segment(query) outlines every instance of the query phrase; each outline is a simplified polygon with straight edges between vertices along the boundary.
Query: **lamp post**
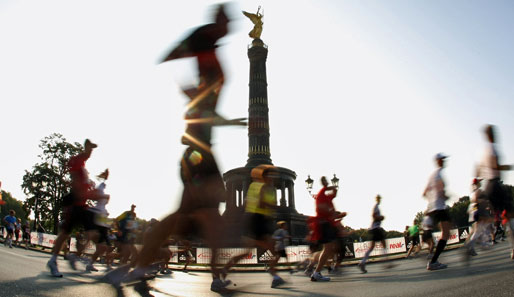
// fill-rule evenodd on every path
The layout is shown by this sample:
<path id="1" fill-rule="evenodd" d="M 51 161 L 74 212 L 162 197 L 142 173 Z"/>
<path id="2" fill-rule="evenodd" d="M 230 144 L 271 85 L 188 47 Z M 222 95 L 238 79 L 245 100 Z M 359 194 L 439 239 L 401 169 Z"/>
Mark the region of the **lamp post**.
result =
<path id="1" fill-rule="evenodd" d="M 337 189 L 338 189 L 339 182 L 339 178 L 336 177 L 336 174 L 334 174 L 332 179 L 331 180 L 332 185 Z"/>
<path id="2" fill-rule="evenodd" d="M 305 181 L 306 184 L 306 188 L 311 196 L 314 198 L 316 194 L 312 194 L 313 182 L 314 182 L 311 178 L 309 174 L 308 177 Z M 331 183 L 337 190 L 338 188 L 340 179 L 336 177 L 336 174 L 334 174 L 332 180 L 331 178 Z"/>
<path id="3" fill-rule="evenodd" d="M 305 180 L 307 191 L 308 189 L 309 194 L 313 195 L 311 193 L 313 185 L 313 181 L 314 182 L 310 177 L 310 175 L 307 176 L 309 177 Z"/>
<path id="4" fill-rule="evenodd" d="M 38 199 L 39 193 L 36 193 L 34 203 L 34 229 L 37 233 L 38 225 Z M 38 186 L 39 185 L 35 182 L 32 182 L 33 189 L 37 188 Z"/>

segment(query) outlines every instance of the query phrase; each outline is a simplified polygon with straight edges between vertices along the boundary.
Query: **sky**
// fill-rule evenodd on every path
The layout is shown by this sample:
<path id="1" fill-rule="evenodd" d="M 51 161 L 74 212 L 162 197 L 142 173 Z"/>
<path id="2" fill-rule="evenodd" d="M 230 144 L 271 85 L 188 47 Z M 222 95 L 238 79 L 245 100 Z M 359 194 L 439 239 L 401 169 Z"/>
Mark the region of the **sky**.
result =
<path id="1" fill-rule="evenodd" d="M 469 193 L 471 180 L 485 143 L 481 130 L 486 123 L 498 125 L 498 143 L 503 163 L 514 164 L 514 68 L 513 1 L 406 1 L 262 1 L 231 2 L 229 14 L 232 18 L 229 35 L 220 41 L 218 52 L 227 77 L 217 111 L 228 118 L 248 117 L 249 64 L 246 47 L 252 42 L 248 34 L 254 25 L 240 11 L 255 12 L 260 5 L 264 11 L 262 40 L 268 45 L 267 71 L 271 158 L 274 164 L 296 171 L 295 195 L 297 211 L 307 215 L 314 215 L 314 202 L 305 188 L 305 180 L 309 174 L 315 181 L 314 193 L 320 188 L 319 178 L 324 175 L 340 177 L 340 190 L 334 202 L 337 209 L 349 213 L 344 222 L 353 229 L 370 226 L 375 194 L 382 195 L 383 228 L 402 231 L 427 204 L 421 194 L 434 167 L 433 157 L 438 151 L 450 155 L 444 175 L 451 204 Z M 70 1 L 66 0 L 32 1 L 1 0 L 0 6 L 0 177 L 3 189 L 19 200 L 26 199 L 21 187 L 23 173 L 38 162 L 39 140 L 53 133 L 61 133 L 69 142 L 82 142 L 88 137 L 99 145 L 86 165 L 93 176 L 109 167 L 111 173 L 106 191 L 112 195 L 108 208 L 113 217 L 135 205 L 138 216 L 145 219 L 160 218 L 177 209 L 182 189 L 179 173 L 179 160 L 185 147 L 179 143 L 184 129 L 183 114 L 187 100 L 179 91 L 181 85 L 195 83 L 195 63 L 190 59 L 158 63 L 193 28 L 210 22 L 214 1 Z M 222 127 L 215 129 L 213 143 L 221 172 L 246 165 L 248 151 L 247 128 Z M 503 173 L 504 183 L 514 184 L 514 172 Z"/>

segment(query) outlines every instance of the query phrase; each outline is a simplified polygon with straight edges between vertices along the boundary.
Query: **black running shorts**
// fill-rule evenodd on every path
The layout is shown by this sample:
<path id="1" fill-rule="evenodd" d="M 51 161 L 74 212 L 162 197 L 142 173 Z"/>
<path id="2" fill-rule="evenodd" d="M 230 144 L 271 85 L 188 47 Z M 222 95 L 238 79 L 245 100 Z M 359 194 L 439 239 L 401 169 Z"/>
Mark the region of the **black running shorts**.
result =
<path id="1" fill-rule="evenodd" d="M 427 214 L 432 218 L 433 222 L 433 224 L 436 225 L 440 222 L 447 222 L 451 221 L 448 208 L 443 210 L 435 210 Z"/>
<path id="2" fill-rule="evenodd" d="M 64 209 L 63 213 L 64 217 L 63 221 L 61 223 L 61 230 L 65 231 L 66 233 L 70 234 L 74 226 L 83 226 L 85 231 L 95 230 L 94 219 L 94 214 L 85 207 L 79 206 L 69 206 Z"/>
<path id="3" fill-rule="evenodd" d="M 253 239 L 258 240 L 264 240 L 272 234 L 271 223 L 271 218 L 261 214 L 253 213 L 248 213 L 245 219 L 246 221 L 246 236 Z"/>
<path id="4" fill-rule="evenodd" d="M 513 212 L 514 210 L 512 199 L 508 193 L 504 190 L 501 182 L 499 178 L 488 180 L 485 187 L 484 192 L 485 197 L 489 200 L 493 209 L 495 213 L 500 213 L 505 210 L 508 212 Z"/>
<path id="5" fill-rule="evenodd" d="M 372 241 L 379 242 L 385 240 L 386 235 L 384 229 L 380 227 L 373 229 L 369 231 L 371 233 Z"/>
<path id="6" fill-rule="evenodd" d="M 338 230 L 329 222 L 321 222 L 319 226 L 320 234 L 321 236 L 318 242 L 322 244 L 331 242 L 336 240 Z"/>
<path id="7" fill-rule="evenodd" d="M 432 230 L 424 230 L 422 236 L 422 238 L 423 242 L 427 242 L 430 239 L 432 239 Z"/>

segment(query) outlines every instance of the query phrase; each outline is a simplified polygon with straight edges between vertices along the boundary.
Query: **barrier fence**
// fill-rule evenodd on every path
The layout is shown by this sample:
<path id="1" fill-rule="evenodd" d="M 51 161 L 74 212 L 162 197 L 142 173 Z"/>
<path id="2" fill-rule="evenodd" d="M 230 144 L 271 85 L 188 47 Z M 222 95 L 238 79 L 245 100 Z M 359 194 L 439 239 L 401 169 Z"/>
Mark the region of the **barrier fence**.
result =
<path id="1" fill-rule="evenodd" d="M 238 264 L 263 264 L 267 262 L 271 259 L 272 255 L 271 251 L 259 248 L 223 248 L 219 250 L 218 257 L 219 263 L 227 263 L 230 258 L 236 255 L 243 253 L 248 252 L 248 256 L 241 260 Z M 385 241 L 387 248 L 384 248 L 380 243 L 376 243 L 375 248 L 371 254 L 371 256 L 387 255 L 405 253 L 410 247 L 410 241 L 402 236 L 397 238 L 390 238 Z M 295 262 L 300 262 L 308 258 L 311 253 L 308 245 L 299 245 L 297 246 L 286 246 L 287 259 L 282 257 L 278 263 Z M 345 248 L 345 259 L 358 259 L 363 257 L 365 252 L 372 245 L 370 240 L 365 242 L 347 242 Z M 210 248 L 201 247 L 192 247 L 189 251 L 190 263 L 203 264 L 209 264 L 212 256 Z M 51 249 L 57 236 L 51 234 L 31 232 L 31 244 Z M 452 229 L 447 244 L 455 244 L 465 241 L 469 234 L 468 226 L 463 228 Z M 187 259 L 187 251 L 183 251 L 177 246 L 169 246 L 170 251 L 174 254 L 169 262 L 173 263 L 184 263 Z M 95 245 L 91 241 L 85 249 L 85 254 L 93 254 L 95 251 Z M 70 243 L 70 251 L 76 251 L 76 246 L 77 242 L 75 238 L 71 238 Z M 441 232 L 434 232 L 432 235 L 435 242 L 441 237 Z"/>

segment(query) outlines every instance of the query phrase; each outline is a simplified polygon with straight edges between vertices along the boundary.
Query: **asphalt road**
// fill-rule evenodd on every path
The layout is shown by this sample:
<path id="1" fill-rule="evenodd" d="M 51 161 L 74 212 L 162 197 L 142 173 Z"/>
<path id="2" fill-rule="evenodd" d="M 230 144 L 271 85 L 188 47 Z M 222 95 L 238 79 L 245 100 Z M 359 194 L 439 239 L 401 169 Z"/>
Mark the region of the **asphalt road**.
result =
<path id="1" fill-rule="evenodd" d="M 229 277 L 238 286 L 230 286 L 230 291 L 220 295 L 227 296 L 360 296 L 366 297 L 381 296 L 425 296 L 429 297 L 446 296 L 514 296 L 514 260 L 510 259 L 510 243 L 503 242 L 487 250 L 478 250 L 479 254 L 468 263 L 462 261 L 461 249 L 444 252 L 440 258 L 440 262 L 448 264 L 449 268 L 438 271 L 427 271 L 423 254 L 417 259 L 407 260 L 403 259 L 367 265 L 368 274 L 361 274 L 355 265 L 343 267 L 344 273 L 339 276 L 333 276 L 331 281 L 323 283 L 314 282 L 300 273 L 291 275 L 286 272 L 279 273 L 288 283 L 279 289 L 270 288 L 271 278 L 268 274 L 261 272 L 233 273 Z M 84 296 L 91 297 L 116 296 L 116 292 L 107 284 L 99 282 L 105 267 L 97 265 L 101 272 L 89 273 L 83 272 L 84 265 L 79 264 L 80 271 L 72 271 L 64 260 L 57 261 L 64 278 L 51 277 L 45 265 L 49 258 L 48 254 L 36 251 L 15 248 L 11 249 L 0 245 L 0 296 Z M 210 291 L 210 274 L 203 272 L 186 273 L 175 272 L 170 276 L 160 276 L 150 283 L 155 289 L 151 292 L 156 296 L 221 296 Z M 130 287 L 124 287 L 125 296 L 140 296 Z M 395 264 L 395 267 L 388 268 L 389 264 Z"/>

